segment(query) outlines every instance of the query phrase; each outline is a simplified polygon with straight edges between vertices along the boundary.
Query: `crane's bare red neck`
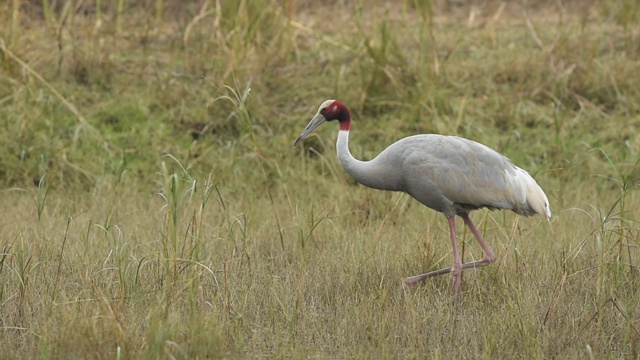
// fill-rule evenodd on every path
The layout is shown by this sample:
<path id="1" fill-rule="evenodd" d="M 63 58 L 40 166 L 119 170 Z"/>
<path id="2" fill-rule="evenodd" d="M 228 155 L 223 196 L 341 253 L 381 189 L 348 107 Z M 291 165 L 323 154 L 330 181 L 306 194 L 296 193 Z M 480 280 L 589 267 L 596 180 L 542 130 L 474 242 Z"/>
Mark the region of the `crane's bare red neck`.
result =
<path id="1" fill-rule="evenodd" d="M 351 118 L 349 109 L 342 103 L 339 101 L 335 101 L 328 106 L 321 110 L 321 114 L 324 116 L 327 121 L 338 120 L 340 124 L 340 130 L 349 131 L 350 128 Z"/>

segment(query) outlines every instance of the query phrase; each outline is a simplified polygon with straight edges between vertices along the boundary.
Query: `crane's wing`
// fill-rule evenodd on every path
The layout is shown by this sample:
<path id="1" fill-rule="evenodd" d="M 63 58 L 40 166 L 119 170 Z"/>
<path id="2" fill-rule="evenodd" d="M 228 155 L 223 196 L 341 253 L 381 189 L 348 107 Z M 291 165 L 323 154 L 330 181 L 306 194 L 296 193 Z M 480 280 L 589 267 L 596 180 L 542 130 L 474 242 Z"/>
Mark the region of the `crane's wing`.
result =
<path id="1" fill-rule="evenodd" d="M 547 217 L 551 216 L 546 195 L 529 174 L 516 166 L 507 158 L 489 147 L 473 141 L 459 137 L 438 135 L 417 135 L 403 139 L 389 147 L 389 156 L 403 158 L 402 170 L 405 181 L 405 191 L 424 204 L 437 210 L 448 213 L 485 207 L 496 209 L 509 209 L 524 215 L 540 214 Z"/>

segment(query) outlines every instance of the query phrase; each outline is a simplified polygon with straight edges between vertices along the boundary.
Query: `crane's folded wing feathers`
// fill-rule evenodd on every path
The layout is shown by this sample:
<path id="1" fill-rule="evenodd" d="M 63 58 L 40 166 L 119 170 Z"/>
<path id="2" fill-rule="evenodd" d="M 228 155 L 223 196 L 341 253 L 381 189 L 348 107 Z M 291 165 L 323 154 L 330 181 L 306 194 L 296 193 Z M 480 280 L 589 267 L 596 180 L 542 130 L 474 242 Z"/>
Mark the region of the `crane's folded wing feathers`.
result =
<path id="1" fill-rule="evenodd" d="M 391 146 L 380 155 L 384 157 L 400 157 L 404 159 L 403 164 L 405 177 L 404 190 L 423 203 L 445 213 L 485 207 L 493 209 L 509 209 L 523 215 L 539 214 L 547 217 L 551 216 L 546 195 L 529 174 L 516 166 L 507 158 L 489 147 L 470 140 L 453 136 L 433 135 L 416 135 L 401 140 Z"/>

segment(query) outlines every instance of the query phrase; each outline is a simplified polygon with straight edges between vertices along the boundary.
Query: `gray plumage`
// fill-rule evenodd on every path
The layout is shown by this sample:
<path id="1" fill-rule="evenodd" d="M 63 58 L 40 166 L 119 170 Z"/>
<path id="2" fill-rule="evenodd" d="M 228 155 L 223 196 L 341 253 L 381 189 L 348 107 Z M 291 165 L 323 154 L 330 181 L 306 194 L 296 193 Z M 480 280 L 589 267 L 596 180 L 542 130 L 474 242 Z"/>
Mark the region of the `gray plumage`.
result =
<path id="1" fill-rule="evenodd" d="M 407 278 L 405 283 L 410 285 L 429 277 L 452 272 L 454 279 L 454 296 L 458 293 L 462 270 L 487 265 L 494 261 L 495 255 L 473 223 L 468 215 L 470 211 L 482 208 L 511 210 L 526 217 L 537 214 L 550 218 L 551 213 L 547 197 L 532 177 L 524 170 L 514 165 L 509 159 L 490 148 L 477 142 L 459 137 L 431 134 L 409 136 L 392 144 L 371 161 L 359 161 L 352 156 L 348 146 L 351 117 L 348 108 L 338 100 L 326 100 L 296 141 L 294 147 L 316 128 L 327 121 L 337 120 L 340 125 L 336 148 L 339 160 L 346 172 L 358 182 L 369 187 L 384 190 L 405 192 L 426 206 L 444 214 L 449 221 L 450 235 L 453 247 L 454 263 L 451 267 Z M 454 219 L 456 215 L 461 217 L 477 239 L 486 255 L 483 259 L 463 264 L 458 253 Z"/>
<path id="2" fill-rule="evenodd" d="M 537 213 L 544 216 L 549 216 L 548 203 L 545 196 L 542 202 L 538 201 L 544 194 L 527 172 L 514 165 L 509 159 L 485 145 L 460 137 L 431 134 L 410 136 L 395 142 L 370 161 L 354 164 L 350 156 L 344 152 L 338 155 L 341 163 L 347 172 L 359 183 L 376 189 L 406 192 L 423 204 L 448 216 L 452 216 L 459 212 L 483 208 L 512 210 L 521 215 L 530 216 Z"/>

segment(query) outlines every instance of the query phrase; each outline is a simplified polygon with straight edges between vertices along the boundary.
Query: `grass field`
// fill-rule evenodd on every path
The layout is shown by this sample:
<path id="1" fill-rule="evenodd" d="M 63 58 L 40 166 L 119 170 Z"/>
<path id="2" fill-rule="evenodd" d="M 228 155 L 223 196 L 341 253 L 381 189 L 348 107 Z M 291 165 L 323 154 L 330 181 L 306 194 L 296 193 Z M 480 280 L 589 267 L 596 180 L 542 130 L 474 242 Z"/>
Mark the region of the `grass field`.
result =
<path id="1" fill-rule="evenodd" d="M 569 1 L 420 1 L 206 0 L 184 3 L 177 1 L 90 1 L 10 0 L 0 3 L 0 180 L 0 357 L 7 359 L 46 358 L 84 359 L 325 358 L 487 358 L 640 359 L 640 162 L 640 5 L 635 0 Z M 471 215 L 499 257 L 493 266 L 464 272 L 461 302 L 454 309 L 450 276 L 431 279 L 407 292 L 400 291 L 403 278 L 452 264 L 446 219 L 403 194 L 378 191 L 359 186 L 344 173 L 335 155 L 336 126 L 326 125 L 295 149 L 291 146 L 322 101 L 332 98 L 343 100 L 355 115 L 350 149 L 357 158 L 370 159 L 396 139 L 418 133 L 456 134 L 492 146 L 532 174 L 550 198 L 553 219 L 521 218 L 512 213 L 481 210 Z M 465 260 L 483 257 L 472 235 L 460 227 L 461 250 Z"/>

